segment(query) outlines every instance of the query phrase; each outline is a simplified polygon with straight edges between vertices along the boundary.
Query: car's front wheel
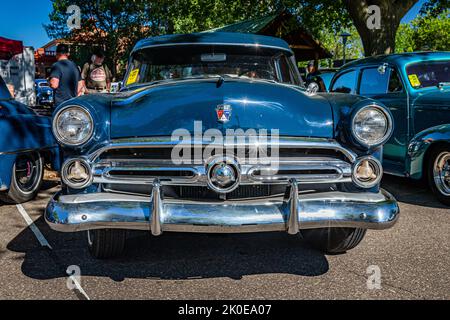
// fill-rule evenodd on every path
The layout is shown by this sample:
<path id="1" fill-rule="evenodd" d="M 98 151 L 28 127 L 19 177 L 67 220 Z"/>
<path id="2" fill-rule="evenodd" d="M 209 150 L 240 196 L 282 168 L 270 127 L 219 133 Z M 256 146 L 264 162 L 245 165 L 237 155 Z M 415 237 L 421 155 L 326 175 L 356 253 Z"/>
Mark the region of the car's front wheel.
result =
<path id="1" fill-rule="evenodd" d="M 97 259 L 109 259 L 116 258 L 120 256 L 124 253 L 127 236 L 127 230 L 120 230 L 106 229 L 104 230 L 90 230 L 87 235 L 88 239 L 88 244 L 89 250 L 92 256 Z"/>
<path id="2" fill-rule="evenodd" d="M 337 228 L 329 228 L 325 229 L 320 229 L 302 230 L 301 233 L 303 239 L 315 248 L 326 253 L 335 254 L 344 253 L 358 246 L 364 238 L 366 233 L 365 229 Z"/>
<path id="3" fill-rule="evenodd" d="M 430 186 L 434 193 L 438 197 L 439 201 L 446 205 L 450 206 L 450 146 L 443 146 L 438 148 L 437 148 L 432 152 L 428 162 L 428 174 L 429 182 Z"/>
<path id="4" fill-rule="evenodd" d="M 42 185 L 44 170 L 44 163 L 42 157 L 37 153 L 30 153 L 28 154 L 23 154 L 18 156 L 13 166 L 10 187 L 8 191 L 0 195 L 0 200 L 6 203 L 13 204 L 18 204 L 27 202 L 33 200 L 37 195 Z"/>

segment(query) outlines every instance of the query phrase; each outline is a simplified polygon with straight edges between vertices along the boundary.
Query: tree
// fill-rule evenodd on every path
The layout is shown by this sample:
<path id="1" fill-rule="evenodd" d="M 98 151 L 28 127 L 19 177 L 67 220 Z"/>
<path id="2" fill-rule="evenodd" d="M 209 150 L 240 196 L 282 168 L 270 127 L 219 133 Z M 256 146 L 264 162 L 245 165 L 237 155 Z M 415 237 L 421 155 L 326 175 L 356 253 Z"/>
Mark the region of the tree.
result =
<path id="1" fill-rule="evenodd" d="M 371 56 L 381 54 L 390 54 L 395 52 L 395 41 L 398 28 L 402 19 L 405 15 L 419 0 L 343 0 L 348 11 L 361 37 L 363 44 L 366 56 Z M 381 9 L 380 20 L 380 24 L 379 28 L 371 29 L 367 26 L 373 12 L 369 12 L 369 6 L 376 5 Z"/>
<path id="2" fill-rule="evenodd" d="M 414 42 L 413 38 L 415 31 L 412 25 L 410 24 L 401 24 L 398 30 L 396 40 L 396 52 L 400 53 L 405 52 L 411 52 L 415 51 L 416 46 Z"/>
<path id="3" fill-rule="evenodd" d="M 409 52 L 425 50 L 442 51 L 450 51 L 450 35 L 447 30 L 450 30 L 450 18 L 449 20 L 450 10 L 442 12 L 440 15 L 436 16 L 432 13 L 425 14 L 416 18 L 410 23 L 401 25 L 397 37 L 397 52 Z"/>
<path id="4" fill-rule="evenodd" d="M 420 12 L 421 16 L 436 17 L 437 17 L 450 8 L 450 0 L 428 0 L 422 7 Z"/>
<path id="5" fill-rule="evenodd" d="M 54 39 L 64 39 L 82 45 L 87 48 L 99 46 L 105 50 L 109 62 L 115 67 L 111 69 L 115 75 L 122 70 L 132 47 L 137 40 L 153 35 L 158 35 L 168 28 L 168 22 L 166 18 L 168 0 L 151 1 L 139 0 L 130 1 L 122 0 L 52 0 L 53 10 L 49 17 L 51 23 L 44 26 L 49 36 Z M 75 4 L 80 9 L 81 17 L 81 29 L 68 30 L 67 22 L 71 15 L 66 9 Z"/>
<path id="6" fill-rule="evenodd" d="M 104 47 L 113 65 L 122 70 L 130 50 L 136 41 L 142 38 L 161 34 L 198 32 L 274 13 L 283 8 L 289 10 L 315 38 L 324 43 L 325 46 L 337 55 L 342 51 L 339 47 L 339 34 L 344 30 L 356 30 L 360 36 L 366 56 L 388 53 L 394 53 L 396 45 L 395 41 L 400 22 L 404 16 L 418 0 L 252 0 L 52 0 L 53 10 L 50 16 L 51 23 L 45 26 L 50 38 L 69 38 L 90 45 L 100 45 Z M 69 31 L 66 24 L 68 16 L 66 10 L 69 5 L 77 5 L 81 9 L 82 30 Z M 369 9 L 373 4 L 381 9 L 380 29 L 370 29 L 367 23 L 371 16 Z M 423 10 L 429 12 L 441 12 L 448 0 L 427 0 Z M 360 43 L 355 33 L 349 47 L 350 55 L 355 48 L 355 57 Z"/>
<path id="7" fill-rule="evenodd" d="M 318 38 L 323 46 L 332 54 L 333 58 L 331 61 L 328 61 L 329 67 L 333 67 L 333 60 L 338 60 L 343 59 L 343 44 L 341 34 L 342 29 L 335 32 L 331 32 L 328 30 L 322 30 Z M 364 57 L 364 52 L 361 40 L 355 27 L 353 26 L 345 30 L 351 34 L 348 40 L 346 48 L 346 59 L 358 59 Z"/>

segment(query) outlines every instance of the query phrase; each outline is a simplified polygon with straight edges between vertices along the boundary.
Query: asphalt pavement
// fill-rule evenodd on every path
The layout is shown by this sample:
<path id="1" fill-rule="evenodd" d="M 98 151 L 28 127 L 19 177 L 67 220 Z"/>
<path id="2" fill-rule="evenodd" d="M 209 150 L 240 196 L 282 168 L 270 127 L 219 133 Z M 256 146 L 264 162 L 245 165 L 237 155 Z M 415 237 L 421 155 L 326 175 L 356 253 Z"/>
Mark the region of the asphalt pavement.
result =
<path id="1" fill-rule="evenodd" d="M 325 255 L 308 247 L 301 239 L 281 233 L 234 235 L 166 234 L 156 239 L 144 233 L 137 233 L 128 242 L 127 252 L 121 259 L 100 261 L 91 258 L 86 247 L 86 234 L 64 234 L 51 231 L 43 220 L 42 215 L 48 200 L 59 188 L 50 182 L 35 201 L 19 206 L 0 205 L 0 299 L 245 299 L 450 299 L 450 208 L 440 205 L 427 188 L 421 184 L 400 178 L 386 177 L 382 185 L 400 201 L 401 219 L 393 229 L 384 231 L 369 231 L 363 243 L 355 249 L 343 255 Z M 374 285 L 373 277 L 380 270 L 380 286 Z M 67 270 L 80 270 L 69 279 Z"/>

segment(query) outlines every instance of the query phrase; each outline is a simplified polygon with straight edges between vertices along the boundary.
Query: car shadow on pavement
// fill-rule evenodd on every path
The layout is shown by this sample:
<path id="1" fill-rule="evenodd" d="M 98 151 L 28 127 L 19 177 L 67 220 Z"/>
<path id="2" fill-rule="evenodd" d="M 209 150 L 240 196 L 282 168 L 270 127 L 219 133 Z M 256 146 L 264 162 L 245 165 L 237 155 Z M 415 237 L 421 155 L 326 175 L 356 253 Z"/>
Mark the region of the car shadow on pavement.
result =
<path id="1" fill-rule="evenodd" d="M 410 179 L 388 175 L 385 175 L 382 183 L 382 187 L 392 194 L 398 201 L 403 203 L 425 207 L 432 208 L 447 209 L 448 207 L 440 203 L 426 183 L 427 182 L 422 181 L 418 181 Z"/>
<path id="2" fill-rule="evenodd" d="M 289 274 L 313 277 L 325 274 L 329 269 L 328 261 L 325 255 L 308 247 L 301 239 L 281 233 L 273 233 L 226 235 L 182 234 L 165 234 L 159 238 L 151 237 L 146 233 L 133 233 L 128 240 L 126 253 L 119 259 L 102 261 L 91 258 L 86 245 L 86 233 L 67 234 L 52 232 L 41 218 L 35 223 L 54 250 L 38 247 L 36 241 L 30 241 L 31 230 L 27 228 L 8 244 L 8 250 L 24 253 L 22 271 L 27 277 L 43 280 L 66 277 L 65 270 L 72 265 L 79 267 L 83 276 L 106 277 L 119 282 L 128 279 L 185 280 L 216 278 L 225 277 L 238 280 L 244 276 L 264 274 Z"/>

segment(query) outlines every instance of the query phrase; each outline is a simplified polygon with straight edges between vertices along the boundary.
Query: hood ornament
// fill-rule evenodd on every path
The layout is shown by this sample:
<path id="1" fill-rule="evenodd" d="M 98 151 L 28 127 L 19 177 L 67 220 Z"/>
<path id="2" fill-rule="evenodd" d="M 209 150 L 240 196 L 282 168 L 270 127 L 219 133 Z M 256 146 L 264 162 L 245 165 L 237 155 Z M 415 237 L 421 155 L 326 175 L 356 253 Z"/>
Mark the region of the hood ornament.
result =
<path id="1" fill-rule="evenodd" d="M 216 109 L 216 113 L 218 118 L 218 121 L 222 123 L 226 123 L 230 121 L 231 119 L 232 112 L 232 108 L 231 105 L 227 104 L 222 104 L 224 105 L 218 105 Z"/>

